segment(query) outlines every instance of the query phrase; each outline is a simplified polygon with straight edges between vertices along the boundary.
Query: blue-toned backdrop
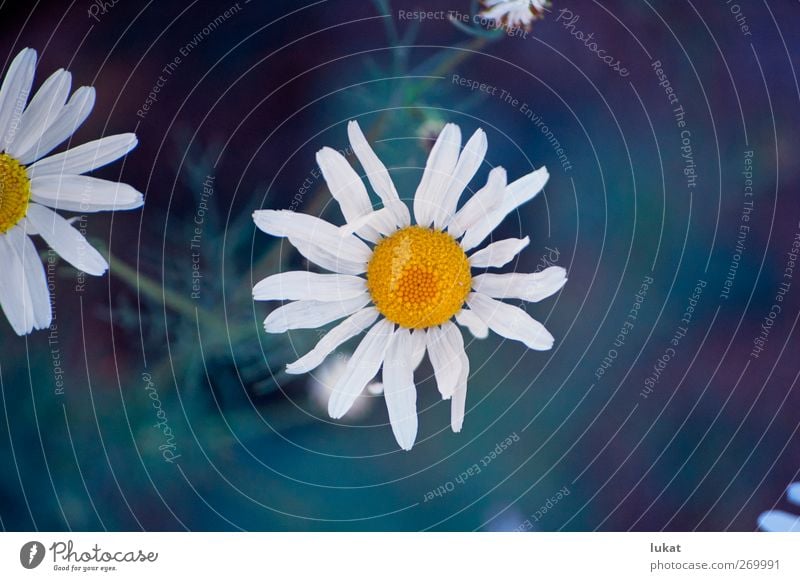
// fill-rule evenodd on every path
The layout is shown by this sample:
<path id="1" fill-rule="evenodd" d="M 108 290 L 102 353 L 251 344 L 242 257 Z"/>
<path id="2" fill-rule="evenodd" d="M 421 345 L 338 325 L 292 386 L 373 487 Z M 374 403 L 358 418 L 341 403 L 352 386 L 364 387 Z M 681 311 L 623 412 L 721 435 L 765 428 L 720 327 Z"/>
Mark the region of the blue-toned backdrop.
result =
<path id="1" fill-rule="evenodd" d="M 121 163 L 96 173 L 132 184 L 147 195 L 142 211 L 89 216 L 84 224 L 92 241 L 110 256 L 111 271 L 105 278 L 88 279 L 59 262 L 53 328 L 20 339 L 0 320 L 0 523 L 5 530 L 662 530 L 755 530 L 758 513 L 783 504 L 784 489 L 800 472 L 798 318 L 800 314 L 800 273 L 790 252 L 800 233 L 798 190 L 798 3 L 791 1 L 558 1 L 528 32 L 492 33 L 472 18 L 476 7 L 468 0 L 131 2 L 5 2 L 0 5 L 0 63 L 4 69 L 22 46 L 40 51 L 37 84 L 60 66 L 72 70 L 75 85 L 92 84 L 98 91 L 96 110 L 75 141 L 135 130 L 141 145 Z M 420 435 L 412 453 L 396 449 L 382 396 L 366 397 L 357 413 L 334 423 L 325 412 L 323 377 L 289 376 L 281 370 L 318 337 L 314 332 L 267 336 L 260 325 L 272 306 L 250 301 L 252 281 L 303 263 L 296 252 L 254 229 L 250 214 L 257 208 L 288 208 L 340 220 L 314 159 L 321 146 L 346 149 L 348 120 L 359 119 L 406 199 L 413 194 L 433 138 L 445 121 L 488 132 L 489 152 L 474 187 L 498 164 L 513 178 L 545 164 L 552 175 L 544 193 L 503 222 L 502 233 L 532 237 L 515 268 L 527 272 L 553 263 L 568 268 L 569 282 L 556 298 L 527 307 L 556 337 L 555 348 L 542 354 L 495 336 L 468 344 L 472 370 L 464 430 L 449 432 L 449 402 L 441 402 L 427 362 L 419 370 Z"/>

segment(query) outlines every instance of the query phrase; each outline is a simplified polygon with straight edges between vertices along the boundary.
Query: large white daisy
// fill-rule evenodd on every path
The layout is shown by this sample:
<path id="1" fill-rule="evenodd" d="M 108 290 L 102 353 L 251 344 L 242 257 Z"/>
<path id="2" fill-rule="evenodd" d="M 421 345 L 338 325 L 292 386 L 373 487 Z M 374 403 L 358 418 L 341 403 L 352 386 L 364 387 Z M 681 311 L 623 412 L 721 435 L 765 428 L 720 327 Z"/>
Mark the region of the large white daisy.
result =
<path id="1" fill-rule="evenodd" d="M 457 125 L 446 124 L 433 147 L 413 202 L 415 225 L 405 204 L 401 200 L 386 168 L 371 148 L 357 123 L 353 120 L 348 127 L 350 143 L 372 187 L 384 203 L 382 209 L 375 211 L 363 181 L 341 153 L 326 147 L 316 154 L 322 173 L 347 222 L 342 228 L 314 216 L 285 210 L 263 210 L 254 212 L 255 225 L 268 234 L 286 238 L 307 259 L 334 274 L 293 271 L 270 276 L 258 283 L 252 292 L 256 300 L 293 301 L 273 311 L 265 321 L 266 332 L 281 333 L 291 329 L 314 328 L 348 317 L 325 335 L 310 352 L 286 367 L 291 374 L 310 372 L 345 341 L 367 331 L 333 389 L 327 408 L 334 420 L 346 414 L 365 387 L 383 367 L 384 394 L 394 435 L 402 449 L 411 450 L 417 434 L 416 392 L 413 374 L 427 351 L 442 398 L 451 400 L 451 428 L 460 432 L 464 417 L 469 365 L 461 332 L 453 320 L 479 338 L 487 337 L 489 329 L 506 338 L 520 341 L 533 350 L 549 350 L 555 341 L 546 328 L 521 309 L 497 299 L 519 299 L 536 302 L 555 294 L 566 282 L 566 270 L 557 266 L 532 274 L 472 274 L 472 269 L 500 268 L 508 263 L 529 243 L 529 238 L 498 240 L 475 252 L 507 215 L 540 192 L 550 176 L 543 167 L 507 185 L 505 169 L 498 167 L 490 171 L 487 184 L 458 209 L 461 196 L 481 165 L 488 146 L 485 133 L 479 128 L 461 150 L 461 131 Z"/>
<path id="2" fill-rule="evenodd" d="M 521 28 L 530 29 L 532 22 L 543 17 L 546 9 L 550 6 L 550 0 L 482 0 L 487 9 L 481 12 L 481 16 L 500 23 L 507 28 Z"/>
<path id="3" fill-rule="evenodd" d="M 106 261 L 67 220 L 52 209 L 84 213 L 138 208 L 143 202 L 143 196 L 131 186 L 81 175 L 119 159 L 138 144 L 135 134 L 115 135 L 96 140 L 55 155 L 45 157 L 74 133 L 88 117 L 96 100 L 93 87 L 80 87 L 70 97 L 71 73 L 61 69 L 52 74 L 29 101 L 37 59 L 35 50 L 25 48 L 13 59 L 0 90 L 0 270 L 0 306 L 17 334 L 22 335 L 50 326 L 52 318 L 50 298 L 44 267 L 29 236 L 38 235 L 67 262 L 89 275 L 102 275 L 107 269 Z"/>

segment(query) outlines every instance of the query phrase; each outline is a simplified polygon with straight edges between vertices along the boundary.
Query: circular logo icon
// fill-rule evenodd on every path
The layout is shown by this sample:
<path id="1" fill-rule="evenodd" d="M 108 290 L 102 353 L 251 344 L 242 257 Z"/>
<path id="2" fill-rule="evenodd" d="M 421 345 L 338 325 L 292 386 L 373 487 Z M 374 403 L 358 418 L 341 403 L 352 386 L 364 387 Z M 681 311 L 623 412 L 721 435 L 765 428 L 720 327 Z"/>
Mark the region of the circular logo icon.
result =
<path id="1" fill-rule="evenodd" d="M 46 551 L 44 545 L 37 541 L 32 541 L 24 544 L 20 551 L 20 561 L 23 567 L 27 569 L 33 569 L 40 565 L 44 558 Z"/>

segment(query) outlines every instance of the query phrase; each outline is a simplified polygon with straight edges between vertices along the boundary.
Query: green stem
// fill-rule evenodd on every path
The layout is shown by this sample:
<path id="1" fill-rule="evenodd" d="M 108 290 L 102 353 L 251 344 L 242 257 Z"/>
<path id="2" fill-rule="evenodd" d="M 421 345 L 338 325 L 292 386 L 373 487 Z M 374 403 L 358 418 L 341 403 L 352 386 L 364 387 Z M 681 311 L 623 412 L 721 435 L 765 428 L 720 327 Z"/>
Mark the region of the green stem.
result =
<path id="1" fill-rule="evenodd" d="M 107 251 L 110 272 L 148 298 L 162 304 L 175 312 L 191 318 L 199 315 L 204 323 L 208 324 L 218 331 L 229 332 L 223 320 L 218 320 L 216 316 L 188 299 L 158 283 L 153 279 L 128 265 L 121 259 Z"/>

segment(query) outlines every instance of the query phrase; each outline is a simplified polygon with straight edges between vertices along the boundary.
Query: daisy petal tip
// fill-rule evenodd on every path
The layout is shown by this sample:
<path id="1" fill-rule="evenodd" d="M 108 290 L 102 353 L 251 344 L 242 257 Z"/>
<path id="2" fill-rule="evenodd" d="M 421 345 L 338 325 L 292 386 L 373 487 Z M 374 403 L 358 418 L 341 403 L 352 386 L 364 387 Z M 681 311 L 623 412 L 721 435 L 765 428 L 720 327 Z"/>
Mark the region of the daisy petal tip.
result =
<path id="1" fill-rule="evenodd" d="M 98 276 L 96 277 L 104 276 L 107 272 L 109 267 L 105 260 L 93 266 L 86 265 L 78 269 L 91 276 Z"/>
<path id="2" fill-rule="evenodd" d="M 295 366 L 292 364 L 287 364 L 285 368 L 285 372 L 290 375 L 299 375 L 305 372 L 306 370 L 300 367 Z"/>
<path id="3" fill-rule="evenodd" d="M 328 412 L 330 417 L 335 420 L 341 419 L 345 414 L 345 412 L 341 412 L 341 410 L 334 406 L 329 404 Z"/>

